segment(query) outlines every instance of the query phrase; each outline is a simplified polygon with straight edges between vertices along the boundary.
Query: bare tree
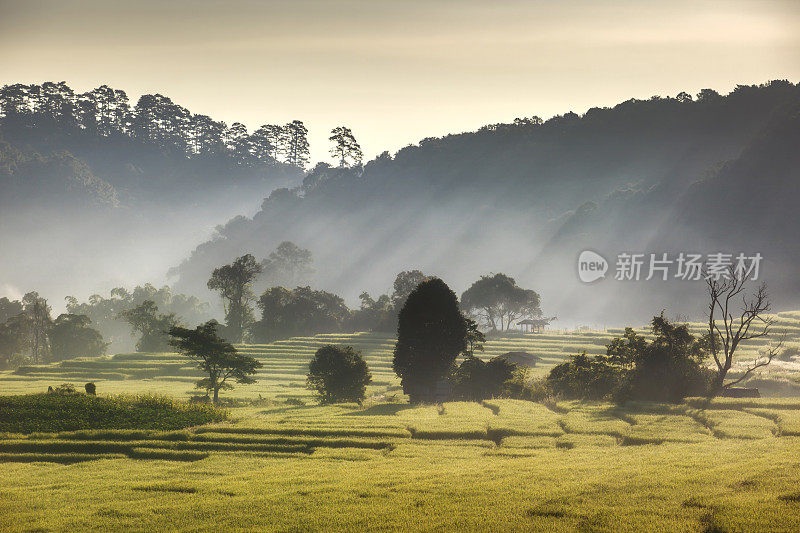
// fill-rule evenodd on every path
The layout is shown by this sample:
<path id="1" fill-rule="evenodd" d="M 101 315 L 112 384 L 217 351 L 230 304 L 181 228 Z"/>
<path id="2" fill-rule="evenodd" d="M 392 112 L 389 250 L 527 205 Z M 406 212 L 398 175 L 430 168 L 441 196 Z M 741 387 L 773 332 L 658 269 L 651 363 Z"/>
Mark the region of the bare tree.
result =
<path id="1" fill-rule="evenodd" d="M 773 346 L 769 346 L 765 355 L 754 360 L 741 375 L 726 383 L 726 376 L 732 366 L 734 356 L 741 343 L 749 340 L 767 337 L 771 332 L 775 319 L 768 315 L 771 307 L 766 287 L 763 283 L 751 294 L 747 293 L 747 276 L 730 268 L 724 275 L 706 276 L 707 290 L 709 297 L 708 327 L 709 327 L 708 341 L 717 369 L 711 392 L 712 396 L 745 380 L 757 369 L 767 366 L 777 354 L 782 344 L 782 340 Z"/>

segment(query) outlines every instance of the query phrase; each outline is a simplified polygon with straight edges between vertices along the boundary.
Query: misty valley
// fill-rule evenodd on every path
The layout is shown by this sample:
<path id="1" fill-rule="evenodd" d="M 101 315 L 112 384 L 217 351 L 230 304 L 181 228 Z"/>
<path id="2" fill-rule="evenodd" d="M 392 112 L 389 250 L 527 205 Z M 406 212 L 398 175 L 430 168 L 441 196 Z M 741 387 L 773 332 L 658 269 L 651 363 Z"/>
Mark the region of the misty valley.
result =
<path id="1" fill-rule="evenodd" d="M 5 52 L 0 95 L 0 531 L 800 531 L 800 86 L 797 82 L 800 10 L 792 2 L 585 2 L 409 3 L 244 2 L 184 4 L 144 2 L 140 5 L 42 2 L 0 4 L 0 41 Z"/>

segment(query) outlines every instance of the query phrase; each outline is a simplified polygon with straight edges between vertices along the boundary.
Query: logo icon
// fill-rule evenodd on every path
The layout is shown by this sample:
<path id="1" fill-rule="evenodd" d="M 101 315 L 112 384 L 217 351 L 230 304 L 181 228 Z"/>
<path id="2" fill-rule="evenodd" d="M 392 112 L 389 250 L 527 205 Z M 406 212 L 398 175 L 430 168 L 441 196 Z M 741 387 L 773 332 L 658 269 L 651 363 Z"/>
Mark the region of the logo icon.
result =
<path id="1" fill-rule="evenodd" d="M 608 267 L 608 263 L 605 258 L 595 252 L 589 250 L 585 250 L 579 255 L 578 262 L 578 274 L 581 281 L 585 283 L 590 283 L 605 277 Z"/>

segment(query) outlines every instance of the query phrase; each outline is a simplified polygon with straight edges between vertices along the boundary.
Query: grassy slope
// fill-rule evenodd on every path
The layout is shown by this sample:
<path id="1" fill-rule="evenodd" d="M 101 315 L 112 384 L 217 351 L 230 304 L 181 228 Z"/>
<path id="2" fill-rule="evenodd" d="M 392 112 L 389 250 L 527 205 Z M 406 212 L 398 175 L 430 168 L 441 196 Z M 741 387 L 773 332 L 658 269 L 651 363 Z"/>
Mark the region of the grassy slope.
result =
<path id="1" fill-rule="evenodd" d="M 233 396 L 271 398 L 260 407 L 231 408 L 232 421 L 183 431 L 84 431 L 26 435 L 5 435 L 0 438 L 0 516 L 4 516 L 3 529 L 161 529 L 167 523 L 190 529 L 257 528 L 288 530 L 365 529 L 534 530 L 702 530 L 712 526 L 741 530 L 800 530 L 800 399 L 720 400 L 708 405 L 697 399 L 678 405 L 641 404 L 618 408 L 612 405 L 572 402 L 545 405 L 509 400 L 492 400 L 481 404 L 457 402 L 412 408 L 402 402 L 390 365 L 391 339 L 371 334 L 325 335 L 243 348 L 266 362 L 256 385 L 236 387 Z M 96 380 L 99 393 L 155 391 L 179 396 L 191 393 L 192 371 L 176 355 L 132 355 L 95 360 L 73 361 L 0 376 L 0 386 L 5 393 L 35 392 L 64 381 Z M 315 407 L 302 384 L 307 362 L 316 347 L 327 342 L 353 344 L 364 351 L 373 373 L 372 399 L 363 406 Z M 539 374 L 581 347 L 598 354 L 614 331 L 491 340 L 487 345 L 486 357 L 521 348 L 546 357 Z M 309 405 L 295 406 L 281 403 L 286 398 L 301 398 Z M 110 373 L 128 379 L 104 379 Z"/>

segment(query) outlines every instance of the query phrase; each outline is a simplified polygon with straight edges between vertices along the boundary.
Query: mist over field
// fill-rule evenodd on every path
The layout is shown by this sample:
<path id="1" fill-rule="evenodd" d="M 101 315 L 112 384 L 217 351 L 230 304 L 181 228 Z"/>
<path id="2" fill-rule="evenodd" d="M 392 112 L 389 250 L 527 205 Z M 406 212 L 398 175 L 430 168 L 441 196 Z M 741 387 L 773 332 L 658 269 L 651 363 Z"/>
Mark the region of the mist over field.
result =
<path id="1" fill-rule="evenodd" d="M 258 159 L 254 141 L 242 148 L 247 130 L 229 129 L 227 151 L 213 152 L 177 131 L 137 134 L 135 113 L 127 133 L 123 106 L 108 118 L 108 132 L 71 133 L 61 122 L 6 113 L 3 124 L 3 248 L 16 250 L 14 260 L 0 262 L 0 277 L 9 296 L 37 289 L 58 307 L 67 294 L 83 298 L 121 286 L 163 283 L 212 303 L 212 312 L 221 318 L 218 300 L 205 286 L 212 270 L 248 252 L 263 260 L 282 242 L 290 241 L 312 253 L 314 274 L 301 281 L 340 295 L 353 306 L 363 290 L 377 295 L 388 290 L 397 272 L 414 269 L 442 277 L 460 293 L 481 275 L 501 271 L 539 292 L 547 314 L 560 317 L 562 328 L 583 324 L 605 326 L 640 319 L 666 308 L 671 313 L 694 317 L 703 312 L 693 283 L 684 281 L 614 281 L 615 258 L 620 252 L 669 253 L 672 258 L 680 252 L 763 254 L 762 277 L 774 290 L 776 305 L 789 308 L 800 300 L 798 288 L 783 275 L 800 257 L 792 228 L 797 227 L 798 163 L 800 88 L 787 81 L 776 81 L 757 86 L 740 86 L 728 96 L 704 89 L 697 97 L 686 94 L 627 101 L 610 108 L 593 108 L 581 116 L 571 113 L 544 121 L 536 117 L 486 126 L 475 132 L 425 139 L 394 154 L 386 152 L 360 166 L 315 165 L 306 171 L 266 155 Z M 577 279 L 577 256 L 583 249 L 598 251 L 610 264 L 606 279 L 589 285 Z M 169 118 L 175 107 L 167 98 L 165 108 L 151 107 Z"/>
<path id="2" fill-rule="evenodd" d="M 207 133 L 205 119 L 160 96 L 129 109 L 124 91 L 102 87 L 89 95 L 117 102 L 89 128 L 74 130 L 58 112 L 23 112 L 21 96 L 6 88 L 2 126 L 3 248 L 15 250 L 14 259 L 0 262 L 3 290 L 11 297 L 36 289 L 59 309 L 65 295 L 86 298 L 119 286 L 168 283 L 176 290 L 212 303 L 211 313 L 222 318 L 218 298 L 205 286 L 213 269 L 249 252 L 263 261 L 285 240 L 311 252 L 313 273 L 295 281 L 338 294 L 354 307 L 361 292 L 387 293 L 398 271 L 417 269 L 443 278 L 460 293 L 483 274 L 502 272 L 540 293 L 545 314 L 559 317 L 561 327 L 617 325 L 666 310 L 677 315 L 696 317 L 703 312 L 694 281 L 614 281 L 616 256 L 623 252 L 676 256 L 681 252 L 762 254 L 760 278 L 772 288 L 777 306 L 788 309 L 800 300 L 798 288 L 786 274 L 800 258 L 793 232 L 797 222 L 800 89 L 789 81 L 775 81 L 756 86 L 740 86 L 726 96 L 711 90 L 623 102 L 611 108 L 593 108 L 581 116 L 571 113 L 546 120 L 532 117 L 486 126 L 475 132 L 425 139 L 394 154 L 386 152 L 362 164 L 312 164 L 277 153 L 268 136 L 281 128 L 265 126 L 256 131 L 212 122 L 217 133 Z M 582 250 L 598 251 L 610 264 L 605 279 L 587 285 L 578 279 L 577 258 Z M 44 103 L 64 100 L 65 85 L 34 88 Z"/>

